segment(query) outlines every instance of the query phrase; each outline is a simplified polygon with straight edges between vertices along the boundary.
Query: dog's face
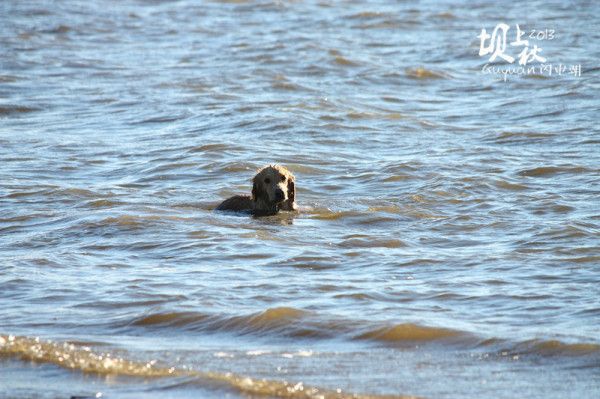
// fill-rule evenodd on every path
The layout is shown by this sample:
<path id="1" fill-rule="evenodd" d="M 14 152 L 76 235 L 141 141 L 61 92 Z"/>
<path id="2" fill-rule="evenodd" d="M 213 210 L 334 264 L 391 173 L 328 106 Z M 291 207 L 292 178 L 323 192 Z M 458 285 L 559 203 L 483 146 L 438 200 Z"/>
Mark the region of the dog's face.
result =
<path id="1" fill-rule="evenodd" d="M 285 167 L 274 165 L 270 165 L 260 170 L 253 180 L 252 199 L 257 203 L 257 207 L 272 211 L 285 210 L 291 211 L 296 209 L 295 202 L 295 188 L 294 177 Z"/>

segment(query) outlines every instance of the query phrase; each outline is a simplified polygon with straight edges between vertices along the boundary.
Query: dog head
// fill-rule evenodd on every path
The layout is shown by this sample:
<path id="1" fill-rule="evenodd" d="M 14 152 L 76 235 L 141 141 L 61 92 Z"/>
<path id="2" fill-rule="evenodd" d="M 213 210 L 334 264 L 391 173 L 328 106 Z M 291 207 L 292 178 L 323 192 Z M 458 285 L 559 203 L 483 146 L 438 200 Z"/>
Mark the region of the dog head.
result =
<path id="1" fill-rule="evenodd" d="M 293 175 L 286 168 L 276 165 L 270 165 L 259 170 L 253 180 L 252 199 L 254 201 L 256 210 L 271 213 L 275 213 L 280 210 L 292 211 L 297 209 L 295 202 L 295 180 Z"/>

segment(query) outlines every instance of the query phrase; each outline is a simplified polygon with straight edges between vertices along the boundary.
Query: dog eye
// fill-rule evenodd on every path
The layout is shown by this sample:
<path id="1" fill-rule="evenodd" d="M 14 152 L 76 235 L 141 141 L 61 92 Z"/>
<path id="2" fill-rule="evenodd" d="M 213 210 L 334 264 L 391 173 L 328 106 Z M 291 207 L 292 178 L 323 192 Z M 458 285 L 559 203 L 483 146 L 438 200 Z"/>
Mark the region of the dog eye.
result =
<path id="1" fill-rule="evenodd" d="M 285 176 L 281 176 L 281 181 L 284 182 L 286 181 L 286 177 Z"/>
<path id="2" fill-rule="evenodd" d="M 265 178 L 264 181 L 267 185 L 268 184 L 270 183 L 270 179 L 269 178 Z"/>

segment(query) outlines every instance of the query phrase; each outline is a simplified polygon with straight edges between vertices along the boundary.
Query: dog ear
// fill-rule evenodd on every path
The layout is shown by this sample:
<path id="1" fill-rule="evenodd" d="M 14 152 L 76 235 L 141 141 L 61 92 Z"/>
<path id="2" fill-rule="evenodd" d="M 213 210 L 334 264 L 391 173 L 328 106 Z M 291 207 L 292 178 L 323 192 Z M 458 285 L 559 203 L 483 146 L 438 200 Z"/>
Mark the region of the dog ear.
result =
<path id="1" fill-rule="evenodd" d="M 252 200 L 256 202 L 260 199 L 264 198 L 265 195 L 262 184 L 255 179 L 254 179 L 253 183 L 252 194 Z"/>
<path id="2" fill-rule="evenodd" d="M 288 194 L 288 198 L 289 202 L 293 204 L 295 201 L 295 183 L 293 178 L 290 178 L 288 182 L 287 188 Z"/>
<path id="3" fill-rule="evenodd" d="M 288 198 L 282 206 L 281 209 L 284 210 L 289 211 L 293 211 L 297 210 L 297 207 L 295 203 L 295 183 L 293 177 L 291 177 L 288 181 L 287 190 L 287 194 Z"/>

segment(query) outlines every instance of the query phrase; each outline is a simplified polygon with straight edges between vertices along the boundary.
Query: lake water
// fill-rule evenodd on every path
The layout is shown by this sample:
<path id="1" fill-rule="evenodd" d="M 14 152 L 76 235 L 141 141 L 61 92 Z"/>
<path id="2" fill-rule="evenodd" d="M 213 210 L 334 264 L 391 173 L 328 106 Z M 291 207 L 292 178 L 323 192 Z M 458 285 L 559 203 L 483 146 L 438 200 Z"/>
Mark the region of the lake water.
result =
<path id="1" fill-rule="evenodd" d="M 467 2 L 453 1 L 48 1 L 7 0 L 0 9 L 0 398 L 188 398 L 255 397 L 322 398 L 419 396 L 429 398 L 591 398 L 600 397 L 600 19 L 600 3 L 592 1 Z M 249 192 L 255 170 L 271 163 L 286 165 L 295 175 L 299 213 L 260 218 L 212 211 L 227 196 Z M 491 35 L 499 23 L 508 24 L 507 42 L 515 42 L 517 27 L 554 69 L 505 76 L 486 67 L 492 54 L 479 56 L 481 28 Z M 498 58 L 493 68 L 517 67 L 522 46 L 506 44 L 514 63 Z"/>

